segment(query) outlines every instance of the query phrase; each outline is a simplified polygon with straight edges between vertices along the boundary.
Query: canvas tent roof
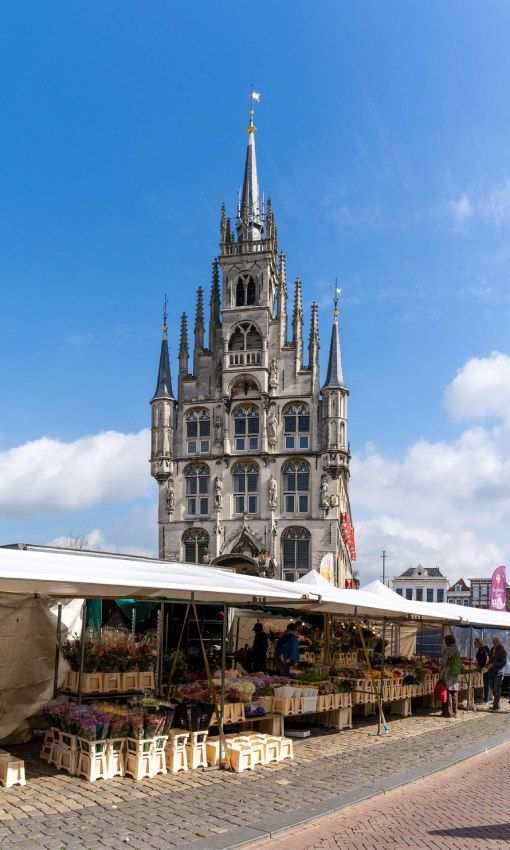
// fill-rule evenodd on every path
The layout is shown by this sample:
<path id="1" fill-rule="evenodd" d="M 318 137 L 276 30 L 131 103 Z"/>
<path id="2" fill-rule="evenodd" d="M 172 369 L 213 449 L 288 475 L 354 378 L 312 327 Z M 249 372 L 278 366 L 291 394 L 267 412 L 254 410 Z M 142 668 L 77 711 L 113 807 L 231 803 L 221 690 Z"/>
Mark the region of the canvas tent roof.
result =
<path id="1" fill-rule="evenodd" d="M 501 611 L 477 608 L 470 606 L 459 606 L 449 603 L 440 603 L 435 606 L 444 611 L 453 608 L 458 610 L 463 623 L 478 626 L 486 627 L 496 629 L 501 628 L 510 629 L 510 613 L 505 611 Z"/>
<path id="2" fill-rule="evenodd" d="M 250 603 L 268 601 L 292 604 L 304 599 L 319 599 L 319 593 L 290 583 L 242 575 L 217 568 L 145 558 L 134 558 L 79 551 L 0 549 L 0 592 L 17 593 L 36 593 L 50 597 L 121 598 L 163 598 L 188 601 L 192 592 L 196 602 Z"/>
<path id="3" fill-rule="evenodd" d="M 451 611 L 440 612 L 433 610 L 424 603 L 412 603 L 385 587 L 380 583 L 371 583 L 381 585 L 382 591 L 376 587 L 370 590 L 366 588 L 358 590 L 337 588 L 321 576 L 315 571 L 310 571 L 316 573 L 315 577 L 309 573 L 296 581 L 295 584 L 313 586 L 321 593 L 321 600 L 319 606 L 312 603 L 306 607 L 315 612 L 336 613 L 346 615 L 353 614 L 361 616 L 384 617 L 396 619 L 424 619 L 435 622 L 439 619 L 460 623 L 460 613 Z"/>
<path id="4" fill-rule="evenodd" d="M 456 606 L 449 603 L 435 603 L 419 602 L 408 600 L 402 600 L 410 605 L 417 612 L 429 609 L 434 611 L 438 619 L 445 619 L 454 617 L 466 625 L 476 625 L 497 628 L 510 628 L 510 613 L 478 608 L 470 606 Z M 368 592 L 375 593 L 386 599 L 399 595 L 376 579 L 362 589 Z"/>

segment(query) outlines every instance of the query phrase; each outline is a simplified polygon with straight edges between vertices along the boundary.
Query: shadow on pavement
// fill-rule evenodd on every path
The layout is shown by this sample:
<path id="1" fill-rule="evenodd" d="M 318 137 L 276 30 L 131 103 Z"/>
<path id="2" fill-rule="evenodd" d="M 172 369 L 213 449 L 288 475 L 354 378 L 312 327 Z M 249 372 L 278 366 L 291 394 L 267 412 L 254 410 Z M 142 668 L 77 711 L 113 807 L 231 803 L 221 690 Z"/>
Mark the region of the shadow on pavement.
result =
<path id="1" fill-rule="evenodd" d="M 434 835 L 465 838 L 477 838 L 483 840 L 510 839 L 510 823 L 497 824 L 483 825 L 469 827 L 460 827 L 454 828 L 433 830 L 429 831 L 429 835 Z"/>

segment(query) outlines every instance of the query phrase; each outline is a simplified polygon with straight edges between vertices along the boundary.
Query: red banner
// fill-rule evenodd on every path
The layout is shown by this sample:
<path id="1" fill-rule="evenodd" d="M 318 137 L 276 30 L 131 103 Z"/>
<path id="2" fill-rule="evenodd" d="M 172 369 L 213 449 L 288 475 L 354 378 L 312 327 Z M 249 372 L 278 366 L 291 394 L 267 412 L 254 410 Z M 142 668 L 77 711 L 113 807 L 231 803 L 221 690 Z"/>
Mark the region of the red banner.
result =
<path id="1" fill-rule="evenodd" d="M 341 521 L 340 524 L 341 534 L 350 555 L 352 561 L 356 561 L 356 550 L 354 529 L 347 513 L 342 513 L 340 517 Z"/>

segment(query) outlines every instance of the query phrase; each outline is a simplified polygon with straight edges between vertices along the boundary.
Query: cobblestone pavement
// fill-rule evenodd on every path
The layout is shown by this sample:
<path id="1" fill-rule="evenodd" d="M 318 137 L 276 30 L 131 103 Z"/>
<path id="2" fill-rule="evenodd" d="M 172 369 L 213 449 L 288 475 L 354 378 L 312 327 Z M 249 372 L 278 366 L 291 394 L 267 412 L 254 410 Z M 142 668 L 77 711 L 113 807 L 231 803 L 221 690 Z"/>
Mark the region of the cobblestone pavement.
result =
<path id="1" fill-rule="evenodd" d="M 245 827 L 256 827 L 265 822 L 282 820 L 308 806 L 314 806 L 348 790 L 369 789 L 377 782 L 404 771 L 421 768 L 438 759 L 453 758 L 463 748 L 489 741 L 496 736 L 510 737 L 510 713 L 505 699 L 505 710 L 498 714 L 461 714 L 458 720 L 446 720 L 435 714 L 425 713 L 404 719 L 390 719 L 391 735 L 377 738 L 374 718 L 359 720 L 352 731 L 319 735 L 307 740 L 295 741 L 295 761 L 237 775 L 221 771 L 198 771 L 158 777 L 138 783 L 126 778 L 91 784 L 55 770 L 38 759 L 40 741 L 10 750 L 26 760 L 27 786 L 0 790 L 0 847 L 4 850 L 24 850 L 39 847 L 49 850 L 74 850 L 82 847 L 115 850 L 129 846 L 138 850 L 154 850 L 185 845 L 196 840 L 201 848 L 216 847 L 220 835 L 226 839 Z"/>
<path id="2" fill-rule="evenodd" d="M 510 743 L 410 786 L 326 817 L 266 841 L 251 845 L 248 850 L 376 850 L 437 850 L 507 850 L 510 845 L 510 775 L 507 767 L 510 754 Z"/>

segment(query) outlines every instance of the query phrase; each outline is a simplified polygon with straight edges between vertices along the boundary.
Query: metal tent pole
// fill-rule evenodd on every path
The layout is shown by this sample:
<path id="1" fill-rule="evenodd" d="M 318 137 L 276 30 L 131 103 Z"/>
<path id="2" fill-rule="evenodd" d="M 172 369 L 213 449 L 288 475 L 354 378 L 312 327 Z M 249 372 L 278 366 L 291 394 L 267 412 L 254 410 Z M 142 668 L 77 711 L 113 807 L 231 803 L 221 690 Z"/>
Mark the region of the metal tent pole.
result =
<path id="1" fill-rule="evenodd" d="M 384 669 L 385 665 L 386 631 L 387 622 L 385 617 L 383 620 L 382 644 L 381 663 L 381 672 L 380 685 L 379 702 L 378 729 L 377 734 L 381 735 L 383 698 L 384 690 Z M 386 734 L 388 730 L 386 723 L 384 723 L 383 731 Z"/>
<path id="2" fill-rule="evenodd" d="M 470 624 L 469 651 L 469 663 L 467 689 L 467 703 L 466 710 L 469 711 L 470 709 L 471 687 L 472 681 L 472 666 L 473 644 L 473 626 L 474 625 Z M 475 703 L 474 698 L 474 694 L 473 692 L 472 708 L 476 711 Z"/>
<path id="3" fill-rule="evenodd" d="M 80 661 L 78 683 L 78 703 L 80 704 L 82 700 L 83 679 L 85 652 L 86 636 L 87 614 L 87 600 L 84 600 L 82 608 L 82 624 L 81 633 L 80 656 Z"/>
<path id="4" fill-rule="evenodd" d="M 61 636 L 62 614 L 62 604 L 58 603 L 56 639 L 55 656 L 54 676 L 53 693 L 53 699 L 56 699 L 58 688 L 58 681 L 61 645 Z"/>
<path id="5" fill-rule="evenodd" d="M 158 636 L 157 659 L 157 688 L 156 692 L 161 698 L 162 694 L 163 657 L 163 648 L 164 626 L 165 603 L 161 601 L 158 613 L 157 636 Z"/>
<path id="6" fill-rule="evenodd" d="M 225 685 L 227 638 L 228 610 L 227 605 L 223 604 L 223 611 L 222 635 L 221 656 L 221 681 L 220 704 L 220 716 L 219 720 L 220 726 L 219 749 L 219 763 L 221 766 L 222 758 L 222 742 L 224 734 L 224 716 L 225 694 Z"/>

